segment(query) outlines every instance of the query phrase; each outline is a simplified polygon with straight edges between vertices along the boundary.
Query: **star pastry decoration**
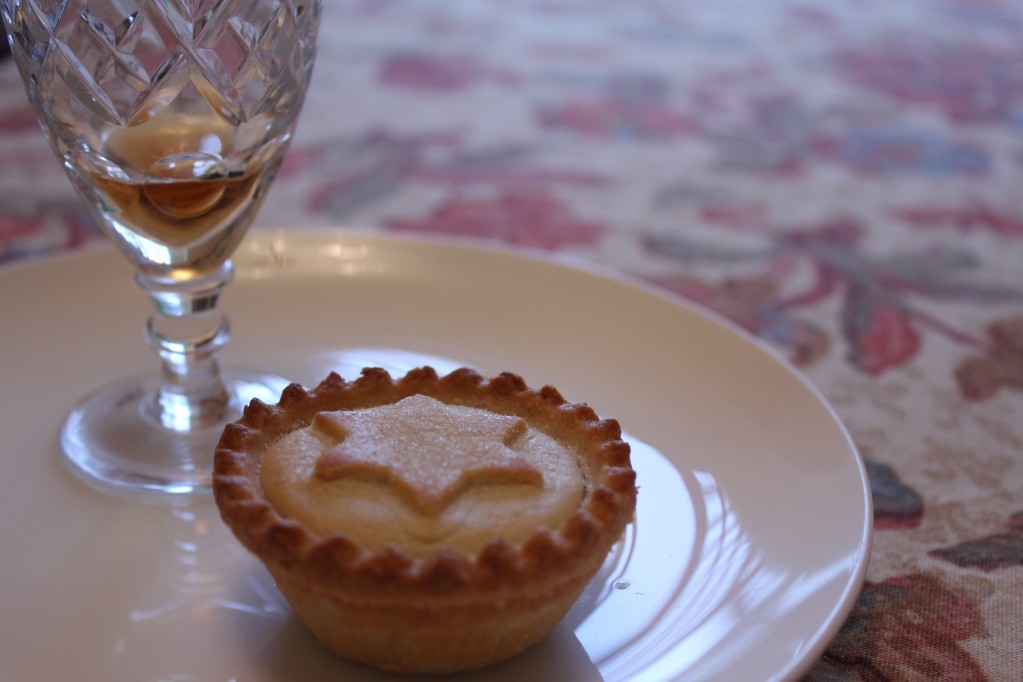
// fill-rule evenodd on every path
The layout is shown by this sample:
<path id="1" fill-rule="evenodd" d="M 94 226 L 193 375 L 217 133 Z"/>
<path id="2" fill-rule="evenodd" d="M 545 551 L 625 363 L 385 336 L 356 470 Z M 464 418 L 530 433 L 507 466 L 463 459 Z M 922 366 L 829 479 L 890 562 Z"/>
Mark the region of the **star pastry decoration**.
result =
<path id="1" fill-rule="evenodd" d="M 313 426 L 338 442 L 321 453 L 315 465 L 314 476 L 324 482 L 348 478 L 383 480 L 423 513 L 435 515 L 441 512 L 466 489 L 477 484 L 500 483 L 542 485 L 543 475 L 510 447 L 528 428 L 521 418 L 452 406 L 424 395 L 414 395 L 396 403 L 362 410 L 318 413 L 314 419 Z"/>

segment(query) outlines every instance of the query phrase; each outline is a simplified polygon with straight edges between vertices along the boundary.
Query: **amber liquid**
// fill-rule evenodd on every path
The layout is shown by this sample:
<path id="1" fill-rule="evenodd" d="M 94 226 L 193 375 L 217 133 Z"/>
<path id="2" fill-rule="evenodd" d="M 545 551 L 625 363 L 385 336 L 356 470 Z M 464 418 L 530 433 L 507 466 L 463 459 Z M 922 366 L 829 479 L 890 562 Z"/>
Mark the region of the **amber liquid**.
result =
<path id="1" fill-rule="evenodd" d="M 258 179 L 257 173 L 240 176 L 186 181 L 172 180 L 132 183 L 94 175 L 91 180 L 121 215 L 121 221 L 131 226 L 133 231 L 167 246 L 180 247 L 196 242 L 221 229 L 244 208 L 251 199 Z"/>
<path id="2" fill-rule="evenodd" d="M 229 228 L 248 211 L 263 174 L 264 166 L 231 169 L 230 164 L 237 161 L 238 152 L 233 147 L 235 129 L 218 119 L 160 115 L 140 125 L 113 130 L 105 140 L 104 155 L 123 172 L 113 172 L 109 169 L 88 170 L 84 172 L 117 224 L 118 233 L 130 232 L 173 249 L 188 249 Z M 189 157 L 198 158 L 198 162 L 181 161 Z"/>

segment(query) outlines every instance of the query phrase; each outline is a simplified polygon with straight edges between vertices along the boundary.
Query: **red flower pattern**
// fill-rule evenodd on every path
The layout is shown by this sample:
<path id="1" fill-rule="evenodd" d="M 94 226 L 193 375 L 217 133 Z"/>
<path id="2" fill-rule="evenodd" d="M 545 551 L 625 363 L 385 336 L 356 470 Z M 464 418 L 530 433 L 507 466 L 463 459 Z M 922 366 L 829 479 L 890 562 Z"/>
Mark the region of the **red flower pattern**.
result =
<path id="1" fill-rule="evenodd" d="M 761 337 L 786 350 L 791 360 L 798 365 L 808 365 L 814 363 L 826 354 L 830 345 L 829 337 L 819 329 L 794 317 L 778 305 L 777 282 L 767 277 L 757 277 L 728 279 L 718 285 L 708 285 L 696 279 L 682 275 L 669 277 L 651 278 L 652 282 L 687 298 L 733 321 L 748 331 Z"/>
<path id="2" fill-rule="evenodd" d="M 45 206 L 21 207 L 25 212 L 13 213 L 0 213 L 0 263 L 18 259 L 28 253 L 39 253 L 79 247 L 100 237 L 99 229 L 83 207 L 77 203 L 56 202 Z M 50 241 L 44 241 L 39 238 L 45 234 Z"/>
<path id="3" fill-rule="evenodd" d="M 992 397 L 1002 388 L 1010 388 L 1023 391 L 1023 316 L 997 321 L 987 328 L 990 344 L 986 354 L 981 356 L 972 356 L 963 361 L 956 370 L 955 375 L 963 396 L 971 400 L 982 400 Z"/>
<path id="4" fill-rule="evenodd" d="M 494 81 L 508 85 L 516 83 L 517 79 L 513 72 L 503 69 L 495 69 L 480 62 L 478 58 L 468 54 L 454 54 L 444 55 L 420 53 L 395 53 L 384 59 L 380 66 L 379 78 L 382 83 L 392 87 L 402 87 L 443 92 L 462 89 L 487 81 Z"/>
<path id="5" fill-rule="evenodd" d="M 761 223 L 757 211 L 744 210 L 716 222 L 744 231 L 751 225 L 767 233 L 762 250 L 734 255 L 676 235 L 647 237 L 646 245 L 654 252 L 686 264 L 714 260 L 757 264 L 761 273 L 748 281 L 759 281 L 756 317 L 746 308 L 720 304 L 704 291 L 729 290 L 731 286 L 716 287 L 688 282 L 683 288 L 669 278 L 660 278 L 677 291 L 713 307 L 755 333 L 768 338 L 779 329 L 768 321 L 788 320 L 788 329 L 810 329 L 807 325 L 794 322 L 792 311 L 841 295 L 840 327 L 847 344 L 849 361 L 864 373 L 875 376 L 908 363 L 921 351 L 924 329 L 971 347 L 983 346 L 982 342 L 935 319 L 913 304 L 915 298 L 956 298 L 975 301 L 1023 299 L 1023 289 L 1006 289 L 961 281 L 960 271 L 977 268 L 975 261 L 955 251 L 901 255 L 880 259 L 863 251 L 864 225 L 849 219 L 836 219 L 807 229 L 773 230 Z M 778 295 L 784 280 L 794 273 L 793 263 L 802 260 L 811 262 L 815 278 L 804 290 L 784 298 Z M 802 343 L 791 338 L 784 344 L 792 348 L 795 361 L 809 362 L 818 359 L 821 354 L 804 352 L 809 338 L 804 334 Z M 990 374 L 990 361 L 984 361 L 983 367 L 971 370 L 975 381 Z M 1009 362 L 1004 352 L 998 356 L 999 371 L 1003 373 Z M 815 338 L 811 346 L 822 352 L 829 344 Z M 814 329 L 814 335 L 822 336 L 823 332 Z"/>
<path id="6" fill-rule="evenodd" d="M 1023 215 L 1000 211 L 983 204 L 974 204 L 959 208 L 940 208 L 923 206 L 919 207 L 897 209 L 892 212 L 907 224 L 922 228 L 940 228 L 951 227 L 964 232 L 981 231 L 1008 238 L 1023 238 Z"/>
<path id="7" fill-rule="evenodd" d="M 531 150 L 515 146 L 469 149 L 459 134 L 427 133 L 403 136 L 380 130 L 374 130 L 361 137 L 336 140 L 324 145 L 296 148 L 289 154 L 279 175 L 286 178 L 307 177 L 314 179 L 306 202 L 311 210 L 345 220 L 354 212 L 367 205 L 383 201 L 410 183 L 421 182 L 450 188 L 456 193 L 495 187 L 504 192 L 527 192 L 562 184 L 572 186 L 597 188 L 606 186 L 608 179 L 586 169 L 549 169 L 529 164 Z"/>
<path id="8" fill-rule="evenodd" d="M 858 367 L 869 374 L 877 375 L 892 367 L 900 366 L 910 360 L 920 349 L 920 333 L 913 327 L 910 317 L 902 307 L 888 297 L 857 286 L 852 286 L 847 296 L 844 318 L 845 335 L 850 341 L 850 359 Z"/>
<path id="9" fill-rule="evenodd" d="M 455 198 L 445 202 L 424 219 L 392 219 L 385 222 L 394 231 L 434 233 L 498 239 L 510 244 L 555 250 L 568 246 L 591 244 L 600 238 L 606 229 L 603 225 L 575 217 L 559 199 L 541 191 L 508 192 L 492 198 Z"/>
<path id="10" fill-rule="evenodd" d="M 621 78 L 602 84 L 599 95 L 565 102 L 539 110 L 539 118 L 543 126 L 568 129 L 581 134 L 599 137 L 631 136 L 643 138 L 671 137 L 694 131 L 698 128 L 686 115 L 668 103 L 668 87 L 663 81 L 647 78 Z"/>
<path id="11" fill-rule="evenodd" d="M 867 582 L 848 621 L 827 650 L 821 668 L 827 667 L 858 675 L 860 679 L 882 681 L 934 680 L 952 682 L 986 682 L 986 677 L 974 659 L 957 643 L 982 632 L 982 621 L 975 603 L 963 592 L 946 586 L 937 578 L 929 574 L 915 573 L 893 577 L 880 583 Z"/>
<path id="12" fill-rule="evenodd" d="M 865 88 L 885 93 L 905 103 L 937 108 L 953 121 L 971 124 L 1007 121 L 1014 115 L 1016 103 L 1023 92 L 1023 75 L 1017 67 L 1023 58 L 1018 44 L 1012 49 L 974 43 L 960 43 L 906 39 L 901 36 L 897 38 L 888 37 L 879 44 L 855 47 L 841 52 L 838 56 L 839 66 L 853 82 Z"/>

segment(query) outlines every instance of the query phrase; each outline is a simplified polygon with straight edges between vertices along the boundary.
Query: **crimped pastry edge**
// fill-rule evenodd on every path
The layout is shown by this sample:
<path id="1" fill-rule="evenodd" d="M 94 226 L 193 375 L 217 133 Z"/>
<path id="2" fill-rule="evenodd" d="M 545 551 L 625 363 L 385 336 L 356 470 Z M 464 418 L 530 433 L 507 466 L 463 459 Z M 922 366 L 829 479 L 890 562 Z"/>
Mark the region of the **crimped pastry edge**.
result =
<path id="1" fill-rule="evenodd" d="M 587 404 L 567 402 L 555 388 L 530 389 L 520 376 L 507 372 L 487 380 L 473 369 L 461 368 L 441 377 L 430 367 L 420 367 L 395 380 L 382 368 L 366 368 L 358 379 L 348 382 L 334 372 L 310 391 L 294 383 L 285 389 L 277 406 L 253 400 L 239 420 L 226 427 L 215 453 L 213 491 L 222 518 L 246 548 L 264 561 L 319 590 L 339 591 L 355 602 L 367 599 L 400 602 L 414 594 L 421 605 L 478 599 L 484 593 L 491 599 L 526 585 L 539 587 L 555 572 L 566 576 L 592 570 L 594 552 L 604 557 L 633 516 L 636 496 L 635 473 L 631 466 L 629 445 L 621 439 L 620 425 L 614 419 L 600 419 Z M 391 545 L 369 551 L 339 532 L 322 537 L 296 521 L 281 516 L 263 495 L 258 473 L 264 451 L 280 436 L 308 425 L 318 412 L 390 404 L 413 394 L 423 394 L 451 404 L 461 404 L 522 417 L 535 427 L 575 447 L 587 460 L 591 475 L 580 507 L 555 530 L 539 529 L 517 547 L 498 538 L 474 555 L 443 547 L 423 556 L 413 556 Z"/>

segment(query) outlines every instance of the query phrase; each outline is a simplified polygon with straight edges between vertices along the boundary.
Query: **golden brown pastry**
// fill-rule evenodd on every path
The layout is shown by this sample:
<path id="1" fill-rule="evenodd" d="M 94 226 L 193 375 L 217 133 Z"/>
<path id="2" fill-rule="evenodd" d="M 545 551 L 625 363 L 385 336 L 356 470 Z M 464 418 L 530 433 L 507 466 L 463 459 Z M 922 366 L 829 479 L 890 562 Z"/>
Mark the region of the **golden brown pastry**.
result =
<path id="1" fill-rule="evenodd" d="M 599 419 L 587 405 L 567 403 L 554 388 L 529 389 L 520 377 L 507 373 L 488 380 L 464 367 L 442 378 L 427 366 L 394 381 L 383 369 L 368 369 L 353 383 L 333 374 L 310 392 L 292 384 L 275 407 L 254 400 L 239 421 L 227 427 L 215 454 L 214 493 L 223 518 L 243 544 L 264 562 L 293 608 L 317 638 L 342 657 L 389 670 L 417 673 L 446 673 L 481 667 L 518 653 L 547 634 L 571 606 L 632 518 L 636 500 L 635 475 L 617 421 Z"/>

